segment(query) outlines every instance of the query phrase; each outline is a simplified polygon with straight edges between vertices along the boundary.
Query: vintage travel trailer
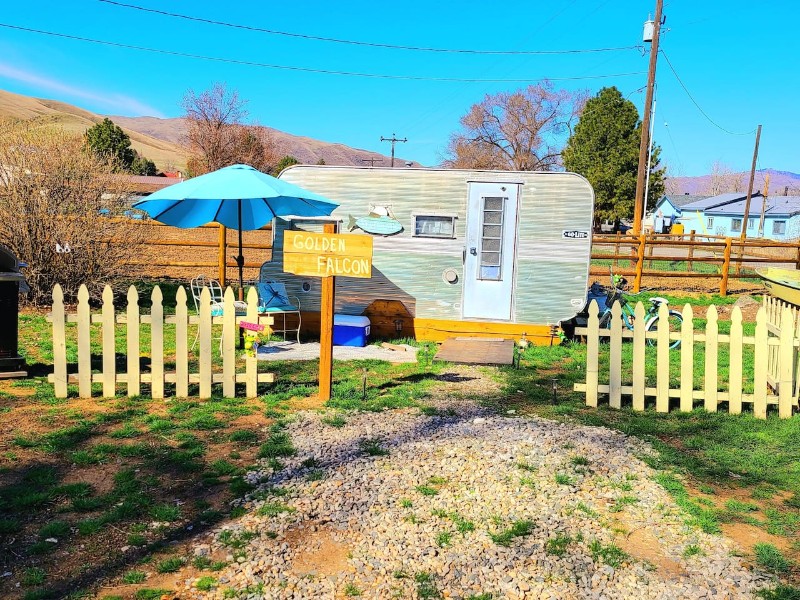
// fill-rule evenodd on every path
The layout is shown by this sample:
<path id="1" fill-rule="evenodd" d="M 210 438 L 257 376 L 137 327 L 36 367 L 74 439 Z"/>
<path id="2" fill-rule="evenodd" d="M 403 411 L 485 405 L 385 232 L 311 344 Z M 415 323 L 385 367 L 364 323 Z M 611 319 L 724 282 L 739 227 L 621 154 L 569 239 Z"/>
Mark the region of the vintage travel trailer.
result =
<path id="1" fill-rule="evenodd" d="M 339 220 L 339 232 L 373 236 L 372 274 L 371 279 L 338 277 L 336 281 L 336 313 L 369 316 L 373 335 L 431 340 L 473 336 L 519 338 L 523 335 L 533 343 L 551 343 L 560 321 L 572 318 L 585 304 L 590 257 L 594 194 L 590 184 L 578 174 L 559 172 L 526 172 L 295 165 L 282 172 L 280 178 L 325 196 L 340 204 L 332 216 Z M 284 232 L 288 229 L 321 231 L 320 223 L 307 219 L 277 219 L 274 226 L 273 257 L 261 274 L 285 281 L 288 293 L 300 299 L 304 329 L 312 332 L 319 322 L 320 279 L 283 273 L 282 254 Z"/>

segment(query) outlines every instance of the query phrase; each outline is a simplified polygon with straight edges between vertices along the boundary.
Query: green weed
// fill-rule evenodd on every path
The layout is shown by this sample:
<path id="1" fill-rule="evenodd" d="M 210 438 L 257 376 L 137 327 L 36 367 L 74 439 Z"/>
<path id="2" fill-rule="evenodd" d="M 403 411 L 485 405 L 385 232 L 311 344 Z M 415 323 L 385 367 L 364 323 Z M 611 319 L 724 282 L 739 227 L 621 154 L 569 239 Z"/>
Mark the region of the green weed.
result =
<path id="1" fill-rule="evenodd" d="M 494 543 L 506 547 L 510 546 L 515 538 L 529 535 L 533 532 L 534 525 L 532 521 L 524 520 L 520 520 L 512 523 L 511 527 L 503 531 L 496 533 L 489 533 L 490 537 Z"/>
<path id="2" fill-rule="evenodd" d="M 753 548 L 757 563 L 761 566 L 771 571 L 779 573 L 784 573 L 790 570 L 792 563 L 787 559 L 784 556 L 778 548 L 772 544 L 766 543 L 756 543 Z"/>

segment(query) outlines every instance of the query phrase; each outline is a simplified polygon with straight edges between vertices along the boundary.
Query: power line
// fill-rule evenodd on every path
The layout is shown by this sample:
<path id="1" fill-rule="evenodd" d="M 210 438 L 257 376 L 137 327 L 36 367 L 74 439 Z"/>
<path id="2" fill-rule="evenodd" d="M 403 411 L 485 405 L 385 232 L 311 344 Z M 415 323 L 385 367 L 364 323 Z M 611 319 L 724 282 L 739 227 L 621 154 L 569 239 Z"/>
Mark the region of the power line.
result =
<path id="1" fill-rule="evenodd" d="M 713 125 L 727 134 L 738 136 L 743 136 L 750 135 L 756 131 L 755 129 L 745 132 L 733 132 L 723 127 L 714 121 L 703 109 L 694 98 L 678 75 L 670 60 L 662 49 L 660 52 L 664 57 L 668 65 L 678 82 L 692 102 L 703 116 Z"/>
<path id="2" fill-rule="evenodd" d="M 152 48 L 102 40 L 55 32 L 41 30 L 8 24 L 0 23 L 0 27 L 32 33 L 121 48 L 193 59 L 255 67 L 332 75 L 398 80 L 449 82 L 489 83 L 521 83 L 547 79 L 554 81 L 597 79 L 641 75 L 641 72 L 635 72 L 599 75 L 568 77 L 548 77 L 517 79 L 483 79 L 440 77 L 433 77 L 340 71 L 319 69 L 315 68 L 273 64 L 237 59 L 201 55 L 183 52 Z"/>
<path id="3" fill-rule="evenodd" d="M 540 50 L 483 50 L 424 47 L 400 45 L 333 38 L 263 28 L 247 25 L 216 20 L 185 14 L 177 13 L 110 0 L 97 0 L 107 4 L 175 18 L 256 32 L 310 40 L 380 48 L 398 50 L 444 53 L 454 53 L 484 55 L 543 55 L 593 53 L 630 50 L 637 49 L 639 46 L 614 47 L 586 49 Z"/>

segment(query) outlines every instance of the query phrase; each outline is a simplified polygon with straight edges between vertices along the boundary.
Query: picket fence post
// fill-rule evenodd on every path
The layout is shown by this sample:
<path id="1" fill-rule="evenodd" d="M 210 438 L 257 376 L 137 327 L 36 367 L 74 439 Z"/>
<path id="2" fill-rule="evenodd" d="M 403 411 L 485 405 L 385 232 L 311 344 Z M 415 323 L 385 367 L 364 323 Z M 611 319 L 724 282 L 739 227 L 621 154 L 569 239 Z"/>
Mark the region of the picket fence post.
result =
<path id="1" fill-rule="evenodd" d="M 175 332 L 176 348 L 175 353 L 176 361 L 176 382 L 175 395 L 179 398 L 185 398 L 189 396 L 188 345 L 188 321 L 187 294 L 184 287 L 180 286 L 176 294 L 175 327 Z"/>
<path id="2" fill-rule="evenodd" d="M 615 302 L 612 307 L 611 314 L 611 329 L 609 359 L 609 407 L 618 409 L 621 408 L 621 381 L 622 359 L 622 323 L 621 306 L 619 302 Z"/>
<path id="3" fill-rule="evenodd" d="M 78 370 L 79 398 L 91 398 L 92 387 L 91 380 L 92 371 L 91 364 L 90 337 L 90 324 L 89 293 L 86 285 L 82 284 L 79 289 L 78 295 L 77 318 Z"/>
<path id="4" fill-rule="evenodd" d="M 729 374 L 729 396 L 728 409 L 730 414 L 740 414 L 742 409 L 742 370 L 743 350 L 742 337 L 743 333 L 741 309 L 735 305 L 731 315 L 730 337 L 729 352 L 730 361 Z"/>
<path id="5" fill-rule="evenodd" d="M 705 401 L 704 406 L 707 412 L 716 412 L 718 403 L 718 316 L 716 306 L 710 305 L 707 311 L 706 337 L 705 350 L 705 368 L 704 387 Z"/>
<path id="6" fill-rule="evenodd" d="M 754 371 L 754 396 L 753 413 L 756 418 L 766 419 L 767 413 L 767 365 L 768 347 L 767 312 L 767 307 L 763 307 L 758 311 L 756 319 L 755 342 Z"/>
<path id="7" fill-rule="evenodd" d="M 253 356 L 247 356 L 245 360 L 246 370 L 246 398 L 257 398 L 258 368 L 258 361 L 255 352 Z M 254 287 L 250 287 L 247 294 L 247 321 L 253 323 L 258 323 L 258 293 Z"/>
<path id="8" fill-rule="evenodd" d="M 116 362 L 115 335 L 116 323 L 113 291 L 110 286 L 106 285 L 102 295 L 103 302 L 102 307 L 102 365 L 103 373 L 102 378 L 103 392 L 103 397 L 110 398 L 116 396 Z"/>
<path id="9" fill-rule="evenodd" d="M 201 292 L 200 301 L 199 322 L 199 399 L 211 399 L 212 372 L 211 367 L 211 344 L 212 340 L 211 307 L 211 298 L 209 289 L 205 286 Z"/>
<path id="10" fill-rule="evenodd" d="M 164 399 L 164 330 L 163 307 L 163 296 L 159 286 L 155 286 L 151 295 L 152 302 L 151 315 L 151 395 L 152 399 Z"/>
<path id="11" fill-rule="evenodd" d="M 140 342 L 140 325 L 141 321 L 139 309 L 138 296 L 138 292 L 132 284 L 129 288 L 127 296 L 127 330 L 126 334 L 127 366 L 127 393 L 129 397 L 133 396 L 137 396 L 141 393 Z"/>
<path id="12" fill-rule="evenodd" d="M 598 304 L 596 300 L 591 301 L 588 312 L 589 316 L 587 326 L 587 351 L 586 374 L 587 389 L 586 390 L 586 405 L 597 408 L 598 400 L 599 366 L 599 329 Z"/>
<path id="13" fill-rule="evenodd" d="M 223 321 L 222 344 L 223 376 L 223 396 L 227 398 L 231 398 L 235 396 L 235 359 L 236 331 L 234 297 L 234 293 L 231 287 L 227 287 L 223 299 Z"/>
<path id="14" fill-rule="evenodd" d="M 639 411 L 645 410 L 645 361 L 634 359 L 632 376 L 633 382 L 633 409 Z M 637 302 L 634 313 L 635 317 L 634 324 L 633 353 L 633 357 L 644 356 L 646 349 L 646 341 L 645 337 L 646 331 L 645 314 L 645 310 L 642 302 Z"/>
<path id="15" fill-rule="evenodd" d="M 694 335 L 693 312 L 691 305 L 686 303 L 682 312 L 683 320 L 681 326 L 681 371 L 680 394 L 680 410 L 686 412 L 692 411 L 694 402 L 693 394 L 694 390 Z"/>
<path id="16" fill-rule="evenodd" d="M 68 394 L 68 381 L 66 351 L 66 320 L 65 309 L 63 301 L 63 291 L 60 285 L 56 284 L 52 293 L 53 301 L 52 309 L 53 335 L 54 375 L 54 391 L 55 397 L 60 399 L 67 398 Z"/>
<path id="17" fill-rule="evenodd" d="M 656 349 L 657 375 L 656 411 L 665 413 L 669 411 L 669 392 L 670 374 L 669 355 L 670 351 L 669 326 L 669 310 L 667 304 L 660 304 L 658 311 L 658 319 L 656 329 L 657 345 Z"/>
<path id="18" fill-rule="evenodd" d="M 794 316 L 789 306 L 784 306 L 781 317 L 781 331 L 779 341 L 779 358 L 780 362 L 779 381 L 779 418 L 790 418 L 792 414 L 793 392 L 794 350 Z"/>

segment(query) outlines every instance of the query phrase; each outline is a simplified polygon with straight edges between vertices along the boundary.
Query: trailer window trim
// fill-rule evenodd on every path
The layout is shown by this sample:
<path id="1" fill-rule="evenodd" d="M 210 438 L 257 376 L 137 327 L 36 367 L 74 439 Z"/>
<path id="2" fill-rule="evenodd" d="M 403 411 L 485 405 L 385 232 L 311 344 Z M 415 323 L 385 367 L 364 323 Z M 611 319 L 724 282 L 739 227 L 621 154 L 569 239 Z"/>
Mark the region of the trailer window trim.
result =
<path id="1" fill-rule="evenodd" d="M 446 239 L 455 239 L 456 235 L 456 223 L 457 215 L 452 213 L 424 212 L 426 213 L 412 213 L 412 236 L 417 237 Z M 431 227 L 424 227 L 426 218 Z M 446 226 L 449 221 L 449 232 Z M 440 227 L 444 224 L 444 228 Z"/>

